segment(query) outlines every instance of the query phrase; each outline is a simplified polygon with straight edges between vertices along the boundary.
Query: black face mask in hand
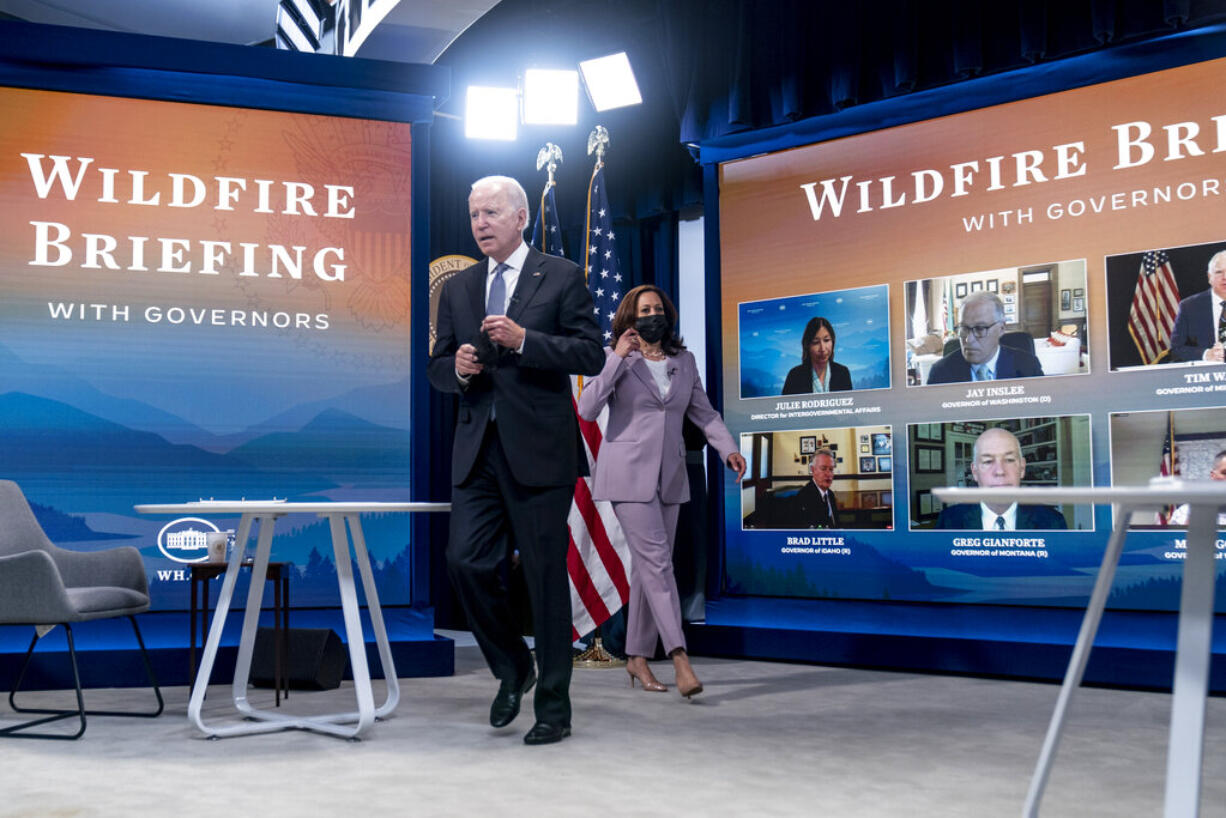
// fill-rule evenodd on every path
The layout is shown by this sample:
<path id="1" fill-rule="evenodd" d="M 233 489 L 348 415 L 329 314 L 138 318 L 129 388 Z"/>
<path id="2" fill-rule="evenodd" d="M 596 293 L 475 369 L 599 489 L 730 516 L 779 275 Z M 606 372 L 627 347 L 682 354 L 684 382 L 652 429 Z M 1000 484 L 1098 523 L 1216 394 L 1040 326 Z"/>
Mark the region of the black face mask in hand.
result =
<path id="1" fill-rule="evenodd" d="M 479 331 L 472 343 L 475 348 L 478 362 L 488 370 L 496 368 L 500 357 L 500 349 L 490 338 L 487 332 Z"/>
<path id="2" fill-rule="evenodd" d="M 635 328 L 642 340 L 649 344 L 659 343 L 665 336 L 668 330 L 668 319 L 663 315 L 640 316 L 636 321 Z"/>

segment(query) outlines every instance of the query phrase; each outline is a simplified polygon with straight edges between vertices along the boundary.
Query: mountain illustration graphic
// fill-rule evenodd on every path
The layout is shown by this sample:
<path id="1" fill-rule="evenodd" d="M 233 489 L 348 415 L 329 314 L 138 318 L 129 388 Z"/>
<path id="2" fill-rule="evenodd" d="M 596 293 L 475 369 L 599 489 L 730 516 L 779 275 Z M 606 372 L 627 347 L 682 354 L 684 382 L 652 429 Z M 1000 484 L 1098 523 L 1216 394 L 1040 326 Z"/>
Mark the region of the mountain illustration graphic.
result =
<path id="1" fill-rule="evenodd" d="M 174 414 L 137 400 L 110 395 L 98 389 L 84 379 L 72 375 L 60 367 L 26 362 L 4 345 L 0 343 L 0 370 L 3 374 L 3 387 L 5 391 L 21 392 L 65 403 L 91 415 L 122 425 L 130 429 L 155 433 L 173 443 L 188 443 L 207 448 L 214 435 Z"/>
<path id="2" fill-rule="evenodd" d="M 240 434 L 216 437 L 216 451 L 231 451 L 252 441 L 292 429 L 301 429 L 311 423 L 324 412 L 335 410 L 373 425 L 406 432 L 409 425 L 409 379 L 405 378 L 391 383 L 357 388 L 333 397 L 301 404 L 251 426 Z"/>
<path id="3" fill-rule="evenodd" d="M 59 543 L 78 541 L 94 541 L 112 539 L 131 539 L 137 535 L 111 533 L 95 531 L 81 518 L 66 514 L 47 506 L 31 502 L 31 510 L 43 531 L 52 542 Z"/>
<path id="4" fill-rule="evenodd" d="M 729 558 L 728 576 L 729 592 L 737 594 L 778 596 L 859 598 L 864 599 L 934 599 L 946 594 L 948 590 L 930 582 L 924 573 L 883 555 L 875 548 L 853 537 L 845 537 L 844 543 L 852 553 L 823 555 L 821 560 L 808 563 L 789 560 L 778 565 L 767 565 L 747 555 Z"/>
<path id="5" fill-rule="evenodd" d="M 272 433 L 252 440 L 231 451 L 231 455 L 255 466 L 270 469 L 299 470 L 317 474 L 326 474 L 341 483 L 355 482 L 375 476 L 408 482 L 410 434 L 405 430 L 374 424 L 339 409 L 325 409 L 297 431 Z"/>
<path id="6" fill-rule="evenodd" d="M 28 496 L 44 504 L 69 512 L 108 510 L 130 514 L 133 503 L 180 502 L 205 497 L 285 497 L 312 493 L 336 486 L 325 475 L 276 467 L 261 469 L 232 456 L 213 453 L 191 445 L 171 443 L 156 434 L 130 429 L 57 401 L 17 392 L 0 393 L 0 470 L 20 483 Z"/>
<path id="7" fill-rule="evenodd" d="M 186 444 L 215 453 L 224 453 L 255 438 L 288 429 L 300 428 L 327 409 L 338 409 L 374 424 L 401 429 L 408 429 L 410 384 L 407 377 L 390 383 L 359 387 L 334 396 L 294 406 L 240 432 L 220 435 L 209 431 L 175 414 L 138 400 L 110 395 L 60 367 L 26 362 L 5 345 L 0 344 L 0 371 L 4 376 L 3 389 L 49 399 L 70 405 L 88 414 L 120 425 L 132 430 L 151 432 L 171 443 Z"/>

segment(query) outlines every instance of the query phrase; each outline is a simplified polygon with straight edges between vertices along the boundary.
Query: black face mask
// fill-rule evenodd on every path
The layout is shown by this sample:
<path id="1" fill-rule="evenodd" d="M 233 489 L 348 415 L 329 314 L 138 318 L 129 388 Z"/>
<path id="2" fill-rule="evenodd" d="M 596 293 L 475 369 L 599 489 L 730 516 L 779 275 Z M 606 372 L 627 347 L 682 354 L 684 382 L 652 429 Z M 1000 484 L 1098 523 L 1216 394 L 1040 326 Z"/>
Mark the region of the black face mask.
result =
<path id="1" fill-rule="evenodd" d="M 639 317 L 635 324 L 635 328 L 642 340 L 649 344 L 655 344 L 661 341 L 667 333 L 669 327 L 667 317 L 657 314 Z"/>

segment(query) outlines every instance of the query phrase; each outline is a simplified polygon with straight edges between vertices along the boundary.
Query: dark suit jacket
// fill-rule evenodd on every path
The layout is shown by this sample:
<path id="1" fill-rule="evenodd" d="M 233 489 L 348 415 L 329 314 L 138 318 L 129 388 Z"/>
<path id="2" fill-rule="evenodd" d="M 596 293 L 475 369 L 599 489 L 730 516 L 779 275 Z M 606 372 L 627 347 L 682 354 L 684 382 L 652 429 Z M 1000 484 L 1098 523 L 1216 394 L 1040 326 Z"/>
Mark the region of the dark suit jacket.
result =
<path id="1" fill-rule="evenodd" d="M 1040 376 L 1044 375 L 1039 359 L 1028 352 L 1001 345 L 996 365 L 996 380 Z M 971 382 L 971 367 L 962 354 L 961 349 L 956 349 L 932 365 L 926 384 Z"/>
<path id="2" fill-rule="evenodd" d="M 1170 347 L 1171 360 L 1177 362 L 1203 360 L 1203 353 L 1216 343 L 1216 332 L 1212 318 L 1212 290 L 1206 290 L 1183 299 L 1180 303 L 1172 332 Z"/>
<path id="3" fill-rule="evenodd" d="M 836 516 L 832 519 L 820 491 L 814 482 L 810 479 L 788 503 L 788 527 L 801 529 L 806 528 L 838 528 L 837 518 L 838 506 L 837 499 L 832 490 L 827 492 Z"/>
<path id="4" fill-rule="evenodd" d="M 809 365 L 801 364 L 791 369 L 785 379 L 782 394 L 798 394 L 813 393 L 812 384 L 812 369 Z M 831 360 L 828 364 L 829 373 L 828 384 L 828 392 L 847 391 L 854 389 L 848 368 Z"/>
<path id="5" fill-rule="evenodd" d="M 1053 507 L 1040 505 L 1019 505 L 1017 509 L 1016 530 L 1067 530 L 1067 523 L 1063 515 Z M 976 503 L 947 506 L 940 512 L 935 529 L 983 530 L 980 505 Z"/>
<path id="6" fill-rule="evenodd" d="M 437 318 L 437 338 L 428 369 L 429 380 L 436 389 L 461 395 L 453 451 L 452 485 L 460 485 L 471 475 L 493 405 L 497 419 L 496 430 L 516 480 L 525 486 L 558 486 L 572 484 L 580 474 L 588 474 L 572 400 L 570 374 L 592 375 L 600 371 L 604 361 L 599 328 L 593 317 L 593 303 L 580 269 L 570 261 L 530 249 L 506 314 L 527 330 L 522 355 L 503 349 L 497 364 L 474 376 L 464 387 L 455 376 L 454 357 L 460 344 L 475 343 L 485 312 L 485 282 L 489 261 L 485 258 L 447 280 L 440 295 Z"/>

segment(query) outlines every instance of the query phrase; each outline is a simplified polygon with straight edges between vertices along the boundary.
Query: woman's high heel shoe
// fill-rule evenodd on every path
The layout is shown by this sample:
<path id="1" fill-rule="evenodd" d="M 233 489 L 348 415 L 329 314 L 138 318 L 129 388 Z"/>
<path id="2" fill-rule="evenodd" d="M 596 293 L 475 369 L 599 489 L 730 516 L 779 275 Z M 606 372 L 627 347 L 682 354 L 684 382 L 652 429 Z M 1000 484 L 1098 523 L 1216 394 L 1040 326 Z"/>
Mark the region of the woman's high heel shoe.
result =
<path id="1" fill-rule="evenodd" d="M 678 691 L 682 697 L 689 699 L 703 691 L 703 684 L 695 678 L 690 686 L 683 686 L 679 681 L 678 686 Z"/>
<path id="2" fill-rule="evenodd" d="M 703 686 L 694 673 L 685 652 L 679 649 L 673 654 L 678 691 L 682 697 L 689 699 L 703 691 Z"/>
<path id="3" fill-rule="evenodd" d="M 657 680 L 651 672 L 645 661 L 640 660 L 640 663 L 636 663 L 632 660 L 628 660 L 626 667 L 629 678 L 629 684 L 633 688 L 635 679 L 638 680 L 644 691 L 651 692 L 667 692 L 668 688 Z"/>

